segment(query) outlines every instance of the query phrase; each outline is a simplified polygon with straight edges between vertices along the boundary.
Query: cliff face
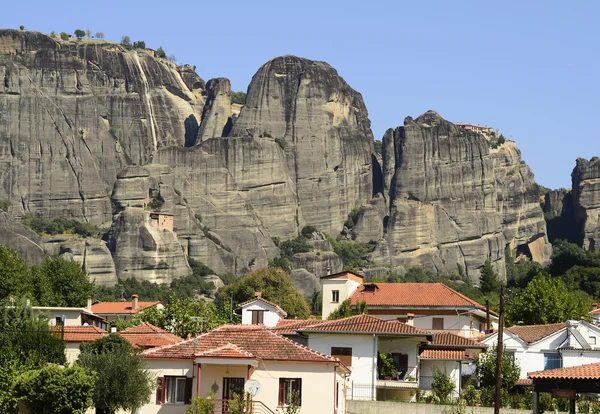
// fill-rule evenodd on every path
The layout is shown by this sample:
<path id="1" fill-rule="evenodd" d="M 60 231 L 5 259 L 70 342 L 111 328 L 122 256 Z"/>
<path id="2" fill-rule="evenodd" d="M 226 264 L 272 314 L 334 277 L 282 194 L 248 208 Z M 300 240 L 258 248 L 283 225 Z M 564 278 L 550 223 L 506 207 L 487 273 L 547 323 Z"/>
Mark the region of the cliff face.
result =
<path id="1" fill-rule="evenodd" d="M 96 41 L 60 41 L 35 32 L 0 30 L 0 124 L 0 198 L 12 201 L 12 214 L 17 215 L 28 212 L 45 216 L 60 216 L 101 224 L 111 220 L 110 193 L 118 172 L 129 163 L 143 164 L 150 161 L 153 151 L 165 145 L 184 145 L 186 134 L 196 136 L 203 104 L 202 92 L 193 88 L 203 88 L 203 82 L 192 82 L 190 74 L 186 74 L 187 85 L 176 68 L 171 68 L 145 51 L 127 51 L 115 44 Z"/>
<path id="2" fill-rule="evenodd" d="M 600 249 L 600 158 L 593 156 L 589 161 L 581 158 L 577 159 L 576 166 L 572 173 L 572 189 L 574 205 L 574 213 L 578 231 L 581 238 L 583 247 L 588 250 L 596 250 Z"/>
<path id="3" fill-rule="evenodd" d="M 416 119 L 406 118 L 404 126 L 386 132 L 383 143 L 383 188 L 389 204 L 389 216 L 384 239 L 373 256 L 380 263 L 393 266 L 422 265 L 441 274 L 464 273 L 476 282 L 485 260 L 491 260 L 501 278 L 505 275 L 504 249 L 508 245 L 514 248 L 536 242 L 530 249 L 535 260 L 546 261 L 549 253 L 543 216 L 533 192 L 537 191 L 530 169 L 520 162 L 520 154 L 513 143 L 506 143 L 496 150 L 492 150 L 486 138 L 482 135 L 462 129 L 440 117 L 437 113 L 430 111 Z"/>

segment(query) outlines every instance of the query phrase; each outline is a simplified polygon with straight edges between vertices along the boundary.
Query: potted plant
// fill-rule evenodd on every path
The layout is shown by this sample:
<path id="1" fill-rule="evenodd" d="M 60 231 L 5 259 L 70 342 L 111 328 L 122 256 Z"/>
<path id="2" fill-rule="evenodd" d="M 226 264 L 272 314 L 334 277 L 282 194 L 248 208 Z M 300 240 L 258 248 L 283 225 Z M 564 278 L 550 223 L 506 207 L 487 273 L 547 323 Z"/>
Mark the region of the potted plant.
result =
<path id="1" fill-rule="evenodd" d="M 378 364 L 379 376 L 385 380 L 391 380 L 393 376 L 396 372 L 396 369 L 393 357 L 391 354 L 384 352 L 379 352 L 378 357 Z"/>

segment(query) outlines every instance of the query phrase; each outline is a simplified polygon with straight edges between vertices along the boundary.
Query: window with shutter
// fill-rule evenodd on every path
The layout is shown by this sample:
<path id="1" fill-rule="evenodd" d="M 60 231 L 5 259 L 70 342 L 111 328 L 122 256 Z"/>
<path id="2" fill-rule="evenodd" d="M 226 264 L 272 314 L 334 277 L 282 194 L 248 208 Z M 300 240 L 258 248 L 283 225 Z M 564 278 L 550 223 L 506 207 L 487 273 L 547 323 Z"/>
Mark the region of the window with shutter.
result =
<path id="1" fill-rule="evenodd" d="M 331 350 L 331 356 L 340 359 L 340 360 L 345 366 L 350 367 L 352 366 L 352 348 L 350 347 L 332 347 Z"/>
<path id="2" fill-rule="evenodd" d="M 432 318 L 432 329 L 435 330 L 443 330 L 444 328 L 444 318 Z"/>
<path id="3" fill-rule="evenodd" d="M 157 379 L 156 400 L 156 404 L 159 405 L 164 403 L 164 384 L 165 381 L 164 377 L 158 377 Z"/>
<path id="4" fill-rule="evenodd" d="M 188 378 L 184 377 L 166 376 L 168 377 L 163 377 L 162 392 L 162 402 L 170 404 L 185 404 L 187 400 L 187 396 Z M 191 383 L 189 386 L 190 398 L 191 401 Z"/>
<path id="5" fill-rule="evenodd" d="M 302 378 L 279 378 L 279 406 L 287 406 L 295 401 L 296 405 L 301 406 L 302 398 Z"/>
<path id="6" fill-rule="evenodd" d="M 264 312 L 266 311 L 260 310 L 252 310 L 252 324 L 255 325 L 260 325 L 264 324 Z"/>

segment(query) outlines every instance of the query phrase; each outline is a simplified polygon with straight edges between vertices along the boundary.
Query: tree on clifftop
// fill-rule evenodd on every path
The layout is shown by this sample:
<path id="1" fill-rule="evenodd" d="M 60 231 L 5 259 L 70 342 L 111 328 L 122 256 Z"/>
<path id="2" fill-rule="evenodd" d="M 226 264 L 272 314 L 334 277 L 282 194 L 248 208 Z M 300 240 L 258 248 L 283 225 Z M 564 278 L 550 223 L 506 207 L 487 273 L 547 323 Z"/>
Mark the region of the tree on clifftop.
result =
<path id="1" fill-rule="evenodd" d="M 218 305 L 233 299 L 234 305 L 253 299 L 256 292 L 261 292 L 262 298 L 279 305 L 282 309 L 288 313 L 288 317 L 293 318 L 308 318 L 310 314 L 308 304 L 299 291 L 294 287 L 290 275 L 280 268 L 274 267 L 270 268 L 265 268 L 256 270 L 232 284 L 227 286 L 220 291 L 216 301 Z"/>
<path id="2" fill-rule="evenodd" d="M 83 39 L 81 38 L 85 37 L 86 33 L 84 30 L 80 29 L 76 29 L 74 32 L 74 35 L 79 39 Z"/>

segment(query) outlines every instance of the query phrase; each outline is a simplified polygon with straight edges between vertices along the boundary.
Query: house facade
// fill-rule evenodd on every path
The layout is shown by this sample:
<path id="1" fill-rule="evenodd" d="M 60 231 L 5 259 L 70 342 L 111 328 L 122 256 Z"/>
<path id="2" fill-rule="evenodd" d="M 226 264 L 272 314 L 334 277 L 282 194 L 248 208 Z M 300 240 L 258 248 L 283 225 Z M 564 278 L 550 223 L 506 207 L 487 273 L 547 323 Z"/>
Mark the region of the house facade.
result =
<path id="1" fill-rule="evenodd" d="M 240 304 L 237 310 L 241 310 L 242 325 L 263 325 L 267 327 L 275 327 L 279 322 L 287 316 L 287 313 L 277 305 L 262 298 L 260 291 L 255 293 L 255 298 Z"/>
<path id="2" fill-rule="evenodd" d="M 292 398 L 297 398 L 301 408 L 301 413 L 333 413 L 344 414 L 346 410 L 346 380 L 349 370 L 338 360 L 300 345 L 259 325 L 225 325 L 200 336 L 171 345 L 146 350 L 143 354 L 150 370 L 157 379 L 156 395 L 152 402 L 141 408 L 140 413 L 146 414 L 159 413 L 185 413 L 185 405 L 194 395 L 211 396 L 216 405 L 216 412 L 226 412 L 226 401 L 235 395 L 243 393 L 247 382 L 251 379 L 258 391 L 253 398 L 255 412 L 275 413 L 277 409 L 289 405 Z"/>
<path id="3" fill-rule="evenodd" d="M 520 364 L 520 379 L 526 379 L 528 373 L 553 369 L 577 366 L 596 362 L 600 362 L 600 328 L 584 320 L 571 322 L 542 325 L 527 325 L 505 328 L 503 338 L 503 344 L 506 351 L 514 355 L 515 360 Z M 497 332 L 481 340 L 482 343 L 490 345 L 497 343 Z"/>
<path id="4" fill-rule="evenodd" d="M 366 283 L 361 275 L 351 272 L 342 272 L 336 274 L 323 276 L 321 280 L 323 295 L 323 319 L 327 318 L 343 301 L 349 300 L 353 306 L 360 302 L 365 302 L 369 314 L 388 320 L 398 320 L 402 322 L 410 322 L 413 326 L 435 332 L 448 332 L 469 338 L 477 337 L 497 326 L 498 316 L 492 311 L 488 312 L 484 306 L 441 283 Z M 488 316 L 490 325 L 488 330 Z"/>

